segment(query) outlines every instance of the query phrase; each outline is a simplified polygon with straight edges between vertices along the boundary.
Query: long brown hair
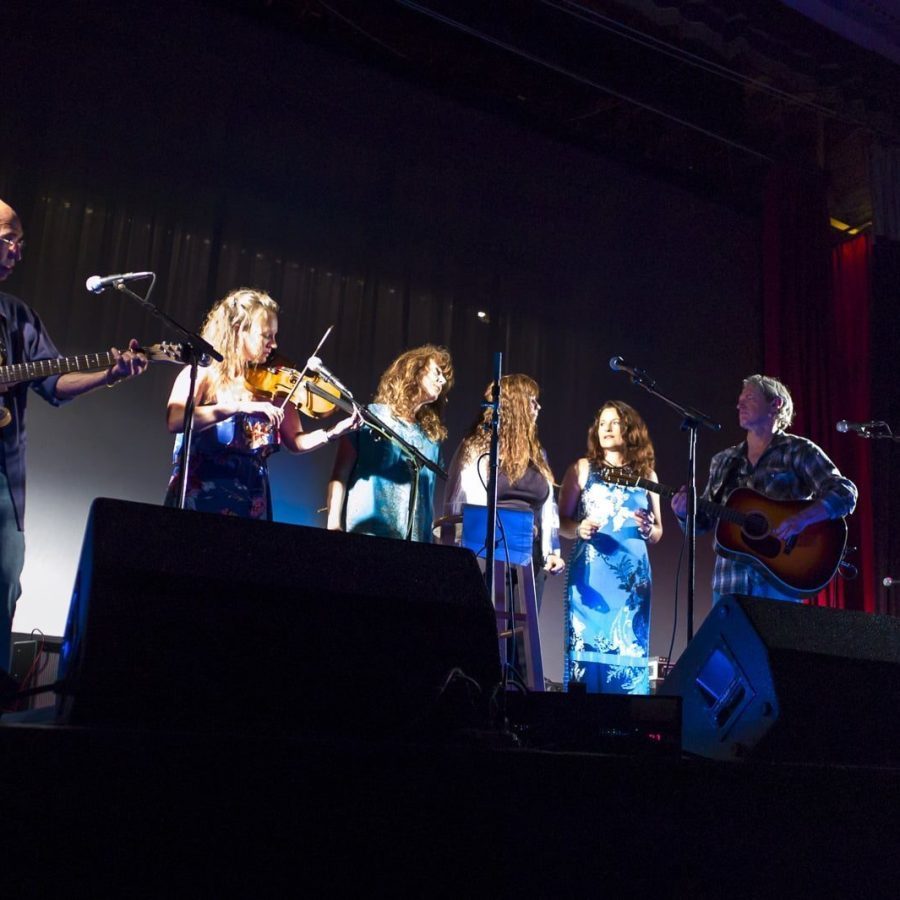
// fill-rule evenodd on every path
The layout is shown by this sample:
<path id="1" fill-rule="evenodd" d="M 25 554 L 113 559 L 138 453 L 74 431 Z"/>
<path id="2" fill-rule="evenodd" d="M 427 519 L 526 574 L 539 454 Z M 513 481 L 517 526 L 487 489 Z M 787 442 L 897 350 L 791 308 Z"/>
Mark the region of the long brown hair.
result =
<path id="1" fill-rule="evenodd" d="M 248 363 L 242 358 L 241 345 L 243 336 L 259 318 L 276 316 L 279 309 L 277 302 L 265 292 L 248 288 L 239 288 L 230 292 L 210 309 L 204 321 L 200 335 L 224 355 L 222 362 L 212 362 L 209 372 L 209 385 L 202 402 L 216 401 L 220 392 L 243 389 Z"/>
<path id="2" fill-rule="evenodd" d="M 433 360 L 441 370 L 445 379 L 440 395 L 434 401 L 419 408 L 415 415 L 415 420 L 430 440 L 437 442 L 443 441 L 447 436 L 447 430 L 443 422 L 443 412 L 446 406 L 448 393 L 454 382 L 452 361 L 449 351 L 440 346 L 428 344 L 406 351 L 394 360 L 382 375 L 374 398 L 375 402 L 388 405 L 396 417 L 405 418 L 411 415 L 419 396 L 421 376 Z"/>
<path id="3" fill-rule="evenodd" d="M 604 451 L 599 440 L 598 431 L 601 416 L 604 410 L 612 408 L 618 412 L 624 445 L 623 455 L 626 465 L 630 466 L 639 477 L 648 477 L 655 466 L 655 451 L 647 427 L 642 418 L 633 407 L 620 400 L 610 400 L 601 405 L 595 415 L 594 420 L 587 433 L 587 458 L 598 466 L 603 466 L 605 462 Z"/>
<path id="4" fill-rule="evenodd" d="M 530 465 L 534 465 L 552 484 L 553 476 L 539 439 L 532 403 L 538 399 L 540 392 L 538 384 L 527 375 L 515 374 L 500 377 L 500 411 L 499 466 L 511 483 L 517 482 L 525 473 Z M 489 427 L 493 410 L 489 408 L 485 408 L 463 440 L 462 464 L 467 464 L 489 450 L 490 439 Z M 492 400 L 493 381 L 485 390 L 485 400 Z"/>

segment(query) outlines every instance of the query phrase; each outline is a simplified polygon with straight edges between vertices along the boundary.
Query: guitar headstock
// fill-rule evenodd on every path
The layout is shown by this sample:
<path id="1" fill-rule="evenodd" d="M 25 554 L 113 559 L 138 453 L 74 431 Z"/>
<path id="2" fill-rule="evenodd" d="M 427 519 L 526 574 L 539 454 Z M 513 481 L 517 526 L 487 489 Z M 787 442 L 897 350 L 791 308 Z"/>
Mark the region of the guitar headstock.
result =
<path id="1" fill-rule="evenodd" d="M 145 354 L 150 361 L 159 362 L 184 363 L 184 349 L 182 343 L 172 342 L 160 342 L 142 348 L 141 352 Z"/>
<path id="2" fill-rule="evenodd" d="M 641 479 L 629 469 L 625 469 L 607 466 L 600 469 L 599 473 L 602 480 L 611 484 L 623 486 L 630 486 L 634 487 L 639 485 Z"/>

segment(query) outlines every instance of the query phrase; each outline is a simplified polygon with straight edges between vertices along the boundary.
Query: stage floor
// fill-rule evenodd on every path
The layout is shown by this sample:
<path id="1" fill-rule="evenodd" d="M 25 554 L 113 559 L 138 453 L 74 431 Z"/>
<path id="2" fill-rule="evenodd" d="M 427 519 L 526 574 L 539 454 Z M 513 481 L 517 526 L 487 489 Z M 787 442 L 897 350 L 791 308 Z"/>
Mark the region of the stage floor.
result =
<path id="1" fill-rule="evenodd" d="M 497 735 L 468 733 L 455 741 L 406 741 L 255 736 L 236 729 L 204 734 L 9 724 L 0 723 L 6 896 L 30 893 L 53 872 L 54 893 L 110 891 L 129 896 L 179 896 L 201 890 L 242 894 L 277 889 L 439 896 L 558 896 L 563 892 L 621 898 L 632 892 L 660 891 L 671 897 L 896 897 L 900 771 L 891 769 L 711 762 L 697 759 L 536 751 L 510 748 Z"/>

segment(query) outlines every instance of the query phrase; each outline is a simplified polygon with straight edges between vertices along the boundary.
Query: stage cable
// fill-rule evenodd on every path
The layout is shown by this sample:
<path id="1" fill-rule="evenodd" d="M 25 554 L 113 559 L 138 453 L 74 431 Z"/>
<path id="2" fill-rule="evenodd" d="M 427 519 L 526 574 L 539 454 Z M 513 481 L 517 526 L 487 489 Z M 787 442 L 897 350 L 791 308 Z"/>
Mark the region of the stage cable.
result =
<path id="1" fill-rule="evenodd" d="M 671 636 L 667 657 L 667 666 L 671 666 L 678 621 L 679 595 L 679 585 L 688 537 L 687 532 L 683 530 L 681 546 L 676 567 L 675 580 L 673 612 L 673 620 Z"/>

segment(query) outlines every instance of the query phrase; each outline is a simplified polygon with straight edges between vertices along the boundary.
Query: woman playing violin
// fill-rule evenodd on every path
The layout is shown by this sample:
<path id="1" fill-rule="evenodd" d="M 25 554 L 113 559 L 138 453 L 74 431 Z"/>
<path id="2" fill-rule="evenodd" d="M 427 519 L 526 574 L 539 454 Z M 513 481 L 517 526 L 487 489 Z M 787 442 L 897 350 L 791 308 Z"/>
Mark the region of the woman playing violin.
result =
<path id="1" fill-rule="evenodd" d="M 256 398 L 246 379 L 250 366 L 264 362 L 276 347 L 278 304 L 263 291 L 241 288 L 231 292 L 210 308 L 200 334 L 222 354 L 224 359 L 199 370 L 195 392 L 194 431 L 191 444 L 185 506 L 192 509 L 258 519 L 272 519 L 267 460 L 282 444 L 289 452 L 302 453 L 317 449 L 360 425 L 357 414 L 330 428 L 304 432 L 296 407 L 291 402 L 284 405 Z M 190 371 L 186 367 L 175 381 L 167 406 L 168 431 L 177 435 L 172 473 L 164 504 L 176 506 L 180 473 L 179 460 L 185 405 L 188 398 Z"/>

